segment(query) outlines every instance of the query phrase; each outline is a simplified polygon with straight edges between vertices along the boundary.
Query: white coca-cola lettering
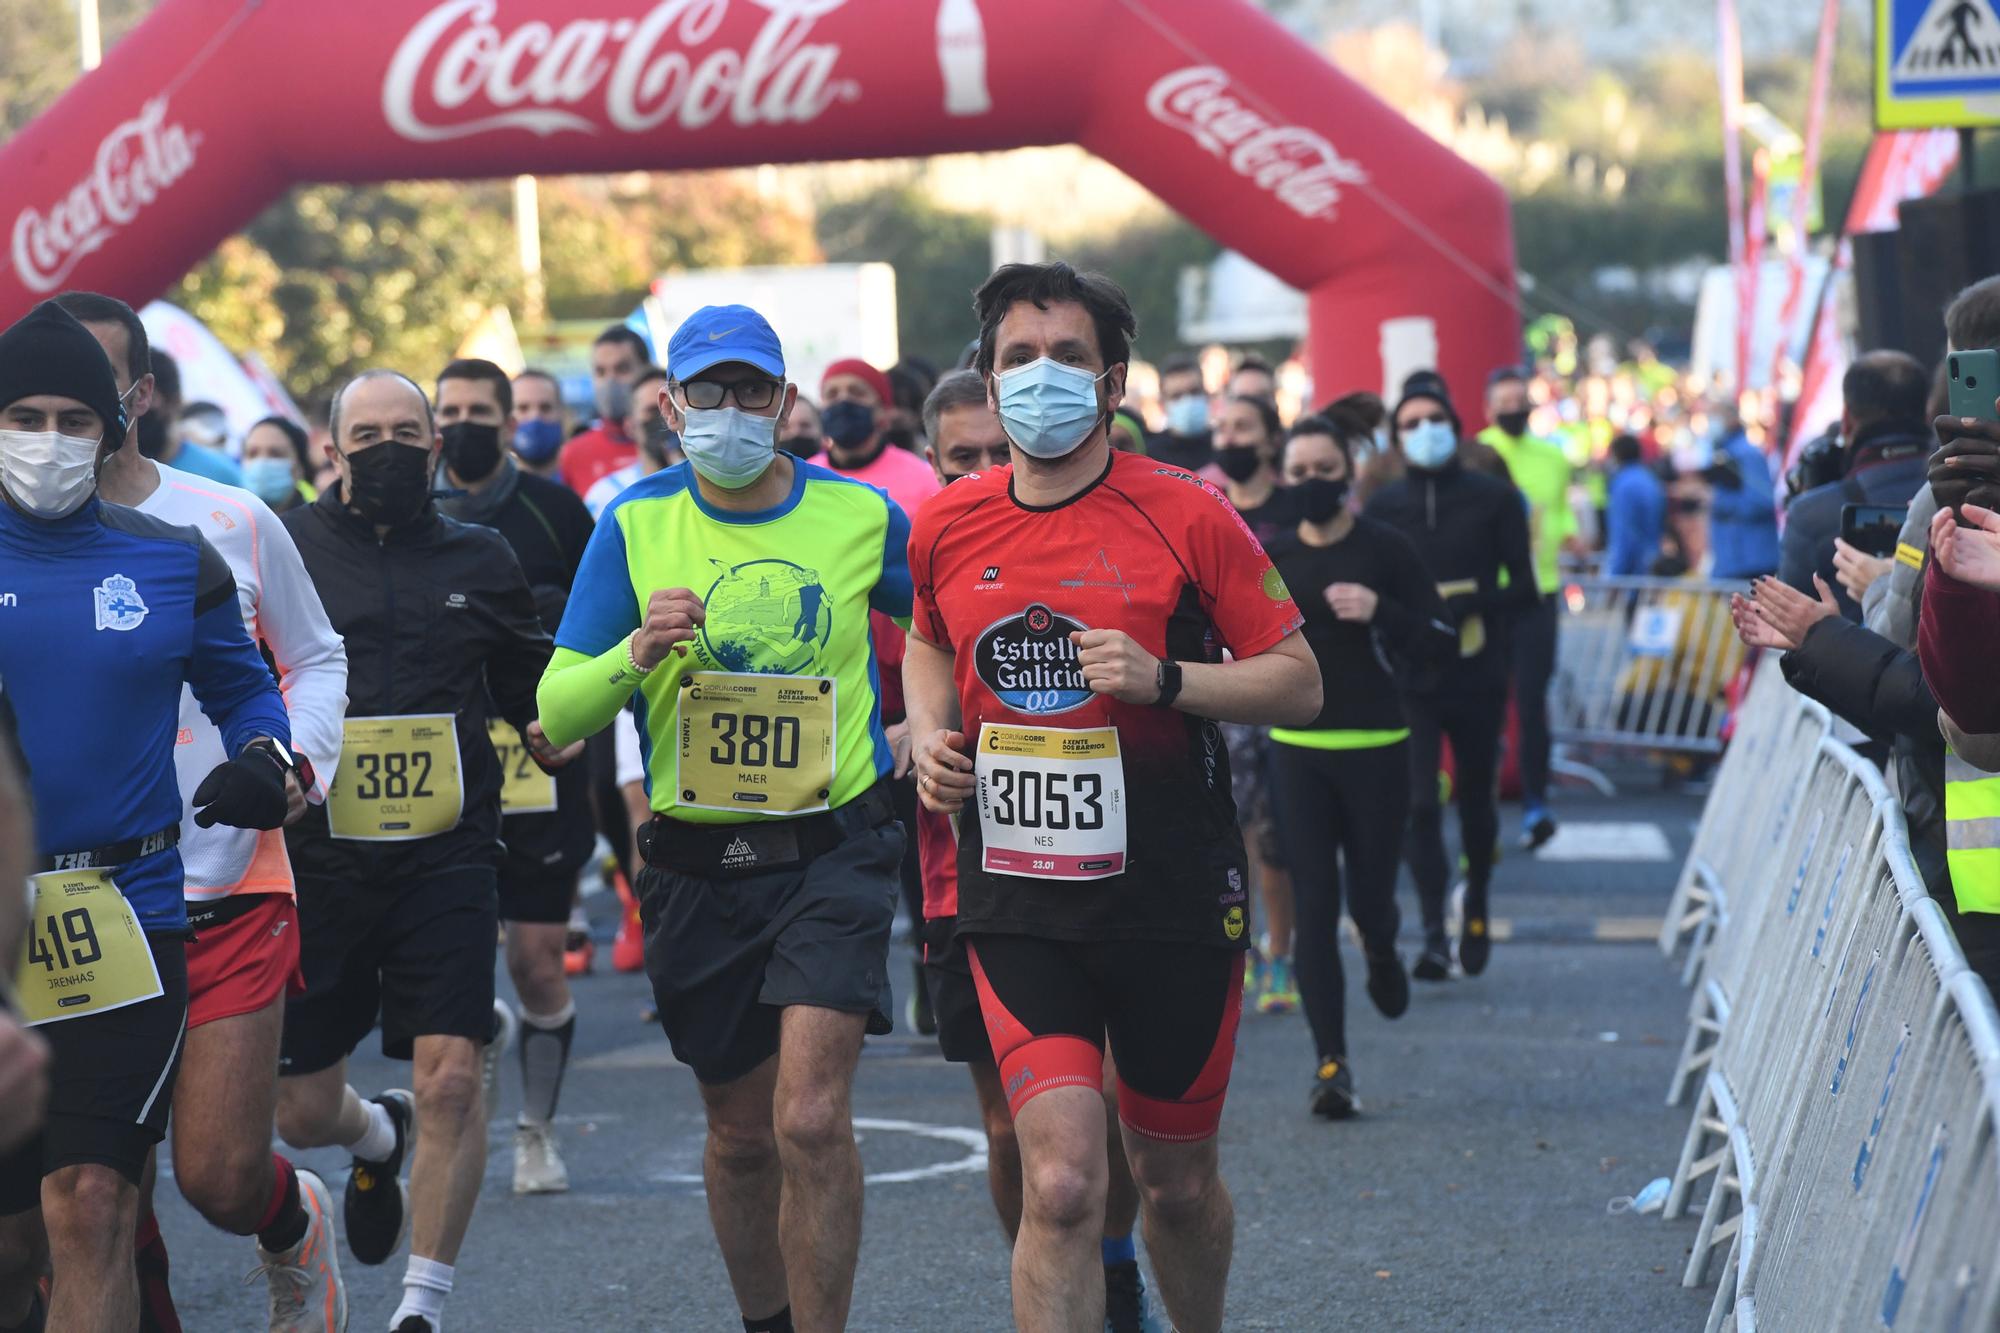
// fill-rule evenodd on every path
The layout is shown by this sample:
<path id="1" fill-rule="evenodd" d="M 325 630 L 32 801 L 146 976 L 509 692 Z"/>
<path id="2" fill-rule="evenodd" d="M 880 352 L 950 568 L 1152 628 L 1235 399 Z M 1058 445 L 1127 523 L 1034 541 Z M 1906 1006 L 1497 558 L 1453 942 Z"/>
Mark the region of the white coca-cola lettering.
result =
<path id="1" fill-rule="evenodd" d="M 558 28 L 534 19 L 503 35 L 494 22 L 497 0 L 444 0 L 419 19 L 396 48 L 383 83 L 382 114 L 397 135 L 419 142 L 448 140 L 502 128 L 525 129 L 543 136 L 561 132 L 596 133 L 602 122 L 627 133 L 651 130 L 672 120 L 684 129 L 700 129 L 725 116 L 737 126 L 801 123 L 815 119 L 835 102 L 859 96 L 857 83 L 833 77 L 840 47 L 807 41 L 815 20 L 843 6 L 846 0 L 742 0 L 764 11 L 766 18 L 745 50 L 711 46 L 732 0 L 664 0 L 638 19 L 576 18 Z M 418 107 L 420 88 L 437 110 L 430 119 Z M 601 98 L 601 121 L 586 113 L 592 100 Z"/>
<path id="2" fill-rule="evenodd" d="M 1343 185 L 1365 184 L 1369 176 L 1356 162 L 1343 158 L 1323 136 L 1299 126 L 1276 126 L 1232 93 L 1227 74 L 1218 67 L 1206 66 L 1182 69 L 1158 79 L 1147 94 L 1146 108 L 1157 120 L 1189 135 L 1202 147 L 1301 216 L 1333 220 Z"/>
<path id="3" fill-rule="evenodd" d="M 60 289 L 76 264 L 137 218 L 142 210 L 192 168 L 200 139 L 177 124 L 166 124 L 166 98 L 157 98 L 145 104 L 140 115 L 113 128 L 99 145 L 90 174 L 44 212 L 28 206 L 18 214 L 12 229 L 12 260 L 23 286 L 44 294 Z"/>

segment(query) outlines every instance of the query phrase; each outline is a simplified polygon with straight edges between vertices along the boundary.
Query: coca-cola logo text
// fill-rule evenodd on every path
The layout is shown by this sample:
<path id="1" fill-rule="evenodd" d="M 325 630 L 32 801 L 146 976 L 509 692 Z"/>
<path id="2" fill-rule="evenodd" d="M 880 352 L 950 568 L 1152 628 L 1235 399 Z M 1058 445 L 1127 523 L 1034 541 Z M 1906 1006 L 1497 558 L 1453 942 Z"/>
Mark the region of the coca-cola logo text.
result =
<path id="1" fill-rule="evenodd" d="M 91 173 L 42 213 L 30 205 L 18 214 L 12 230 L 12 260 L 22 284 L 38 294 L 59 290 L 78 262 L 101 246 L 192 168 L 201 137 L 166 121 L 166 98 L 157 98 L 146 103 L 139 116 L 115 126 L 99 144 Z"/>
<path id="2" fill-rule="evenodd" d="M 519 128 L 544 136 L 560 132 L 596 133 L 601 120 L 627 132 L 647 132 L 671 120 L 684 129 L 699 129 L 726 115 L 737 126 L 811 122 L 836 101 L 858 98 L 859 84 L 833 77 L 840 47 L 807 41 L 815 20 L 841 7 L 846 0 L 744 0 L 765 11 L 763 24 L 744 50 L 709 45 L 729 11 L 731 0 L 664 0 L 639 18 L 574 18 L 558 28 L 532 19 L 504 34 L 495 24 L 496 0 L 447 0 L 424 15 L 397 46 L 383 83 L 382 110 L 391 129 L 410 141 L 442 141 L 504 128 Z"/>
<path id="3" fill-rule="evenodd" d="M 1191 136 L 1197 143 L 1301 216 L 1331 220 L 1336 216 L 1342 186 L 1365 184 L 1369 177 L 1359 165 L 1340 156 L 1324 136 L 1297 126 L 1276 126 L 1231 91 L 1227 73 L 1215 66 L 1185 68 L 1160 78 L 1147 93 L 1146 108 L 1158 120 Z"/>

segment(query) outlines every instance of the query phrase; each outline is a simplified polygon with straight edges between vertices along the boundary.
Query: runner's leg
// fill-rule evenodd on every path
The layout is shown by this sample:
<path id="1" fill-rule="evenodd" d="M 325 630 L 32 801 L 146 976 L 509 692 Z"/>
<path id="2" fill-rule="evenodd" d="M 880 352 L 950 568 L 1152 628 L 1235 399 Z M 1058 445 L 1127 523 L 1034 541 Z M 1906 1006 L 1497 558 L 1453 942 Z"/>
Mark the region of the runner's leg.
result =
<path id="1" fill-rule="evenodd" d="M 862 1170 L 852 1128 L 851 1089 L 867 1016 L 796 1004 L 783 1010 L 773 1120 L 784 1183 L 778 1224 L 795 1326 L 802 1331 L 843 1329 L 848 1317 L 862 1225 Z"/>
<path id="2" fill-rule="evenodd" d="M 0 1217 L 0 1327 L 15 1328 L 25 1324 L 37 1301 L 39 1281 L 48 1270 L 48 1243 L 39 1206 Z M 32 1168 L 38 1175 L 40 1158 L 39 1141 L 31 1139 L 29 1145 L 35 1154 Z"/>
<path id="3" fill-rule="evenodd" d="M 1214 1333 L 1222 1328 L 1227 1279 L 1233 1255 L 1234 1211 L 1231 1196 L 1219 1173 L 1218 1141 L 1214 1136 L 1189 1144 L 1156 1139 L 1126 1126 L 1125 1140 L 1141 1195 L 1145 1237 L 1161 1299 L 1179 1333 Z"/>
<path id="4" fill-rule="evenodd" d="M 1011 1114 L 997 1068 L 994 1064 L 974 1062 L 968 1065 L 977 1096 L 988 1149 L 987 1176 L 992 1201 L 1010 1245 L 1016 1241 L 1021 1225 L 1023 1194 L 1020 1148 Z"/>
<path id="5" fill-rule="evenodd" d="M 1318 1057 L 1346 1057 L 1344 977 L 1340 953 L 1341 872 L 1339 854 L 1347 820 L 1328 770 L 1344 755 L 1279 744 L 1276 760 L 1276 797 L 1286 838 L 1287 858 L 1294 868 L 1298 924 L 1295 958 L 1302 1003 Z"/>
<path id="6" fill-rule="evenodd" d="M 1532 610 L 1516 619 L 1511 632 L 1514 699 L 1519 721 L 1521 782 L 1524 811 L 1529 816 L 1544 811 L 1547 803 L 1551 748 L 1548 695 L 1557 653 L 1558 613 L 1554 596 L 1543 596 Z"/>
<path id="7" fill-rule="evenodd" d="M 1408 772 L 1409 761 L 1403 743 L 1339 754 L 1337 763 L 1329 766 L 1341 816 L 1340 829 L 1346 907 L 1371 955 L 1393 953 L 1401 922 L 1395 892 L 1409 805 L 1409 787 L 1398 779 Z"/>
<path id="8" fill-rule="evenodd" d="M 721 1084 L 699 1084 L 709 1126 L 702 1164 L 708 1211 L 739 1308 L 749 1320 L 762 1320 L 787 1308 L 788 1298 L 785 1258 L 778 1243 L 780 1203 L 783 1179 L 773 1125 L 773 1102 L 779 1062 L 774 1056 L 743 1077 Z"/>
<path id="9" fill-rule="evenodd" d="M 1418 897 L 1427 948 L 1445 948 L 1444 899 L 1449 875 L 1443 839 L 1443 820 L 1439 774 L 1442 732 L 1436 704 L 1431 699 L 1406 698 L 1405 707 L 1409 717 L 1408 774 L 1410 809 L 1406 856 Z M 1464 782 L 1461 766 L 1458 781 Z"/>
<path id="10" fill-rule="evenodd" d="M 545 1125 L 552 1120 L 566 1069 L 575 1014 L 563 959 L 567 924 L 513 920 L 507 924 L 506 956 L 521 1008 L 520 1056 L 523 1086 L 523 1117 L 532 1122 Z"/>
<path id="11" fill-rule="evenodd" d="M 278 1169 L 269 1145 L 277 1100 L 277 1065 L 285 1004 L 281 996 L 258 1010 L 207 1023 L 188 1030 L 171 1123 L 175 1180 L 186 1200 L 212 1224 L 239 1236 L 253 1234 L 269 1210 Z"/>
<path id="12" fill-rule="evenodd" d="M 120 1330 L 134 1327 L 138 1319 L 138 1289 L 132 1253 L 138 1208 L 138 1188 L 115 1169 L 95 1162 L 61 1167 L 42 1181 L 42 1213 L 54 1261 L 48 1327 L 65 1330 Z"/>
<path id="13" fill-rule="evenodd" d="M 1505 719 L 1505 693 L 1480 693 L 1459 697 L 1444 717 L 1444 726 L 1452 742 L 1456 773 L 1455 800 L 1459 810 L 1462 846 L 1467 867 L 1466 916 L 1483 920 L 1487 913 L 1487 891 L 1498 849 L 1497 771 L 1498 749 Z"/>
<path id="14" fill-rule="evenodd" d="M 285 1075 L 279 1079 L 275 1119 L 280 1137 L 289 1147 L 301 1150 L 327 1146 L 352 1147 L 368 1133 L 371 1125 L 370 1106 L 347 1084 L 345 1058 L 329 1068 L 301 1075 Z"/>
<path id="15" fill-rule="evenodd" d="M 479 1043 L 462 1036 L 427 1034 L 415 1037 L 413 1085 L 419 1126 L 410 1178 L 410 1205 L 412 1212 L 411 1254 L 440 1264 L 454 1264 L 478 1199 L 487 1152 Z"/>

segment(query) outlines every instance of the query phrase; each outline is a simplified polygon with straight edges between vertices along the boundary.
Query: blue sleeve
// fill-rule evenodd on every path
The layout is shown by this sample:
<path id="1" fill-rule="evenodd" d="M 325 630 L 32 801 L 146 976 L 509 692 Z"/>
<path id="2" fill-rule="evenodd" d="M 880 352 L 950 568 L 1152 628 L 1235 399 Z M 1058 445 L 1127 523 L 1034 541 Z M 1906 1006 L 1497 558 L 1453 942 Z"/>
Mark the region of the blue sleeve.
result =
<path id="1" fill-rule="evenodd" d="M 270 736 L 289 746 L 291 738 L 289 717 L 275 677 L 250 639 L 237 602 L 235 580 L 225 560 L 205 539 L 200 544 L 193 631 L 187 682 L 201 708 L 222 734 L 227 754 L 236 755 L 256 736 Z"/>
<path id="2" fill-rule="evenodd" d="M 881 576 L 870 597 L 870 607 L 893 618 L 908 622 L 913 610 L 913 584 L 908 554 L 911 525 L 903 509 L 892 500 L 885 500 L 887 515 Z"/>
<path id="3" fill-rule="evenodd" d="M 640 627 L 639 604 L 627 558 L 619 508 L 613 506 L 598 521 L 587 544 L 556 635 L 556 645 L 596 658 Z"/>
<path id="4" fill-rule="evenodd" d="M 1729 453 L 1741 476 L 1742 485 L 1734 489 L 1719 487 L 1715 489 L 1711 502 L 1712 513 L 1732 519 L 1749 519 L 1767 516 L 1775 517 L 1775 493 L 1769 465 L 1764 456 L 1745 440 L 1740 439 L 1729 447 Z"/>
<path id="5" fill-rule="evenodd" d="M 1607 571 L 1611 576 L 1627 576 L 1641 571 L 1639 553 L 1643 548 L 1646 515 L 1642 511 L 1641 498 L 1632 486 L 1618 484 L 1615 480 L 1609 495 L 1607 522 L 1611 539 Z"/>

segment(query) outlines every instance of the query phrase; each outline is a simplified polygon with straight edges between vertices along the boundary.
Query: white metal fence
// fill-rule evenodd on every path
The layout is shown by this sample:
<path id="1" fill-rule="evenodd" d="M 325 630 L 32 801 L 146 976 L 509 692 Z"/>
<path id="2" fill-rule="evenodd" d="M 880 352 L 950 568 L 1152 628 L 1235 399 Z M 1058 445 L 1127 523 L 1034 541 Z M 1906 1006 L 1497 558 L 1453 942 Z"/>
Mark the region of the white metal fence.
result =
<path id="1" fill-rule="evenodd" d="M 1744 655 L 1728 616 L 1728 597 L 1742 585 L 1659 578 L 1578 578 L 1566 580 L 1562 594 L 1557 664 L 1549 695 L 1553 739 L 1572 745 L 1598 745 L 1700 753 L 1720 752 L 1726 690 Z"/>
<path id="2" fill-rule="evenodd" d="M 1829 735 L 1826 710 L 1789 690 L 1772 659 L 1761 665 L 1716 780 L 1659 941 L 1669 956 L 1685 944 L 1692 994 L 1687 1037 L 1668 1092 L 1670 1105 L 1693 1093 L 1695 1106 L 1664 1214 L 1679 1218 L 1706 1186 L 1684 1284 L 1700 1286 L 1727 1245 L 1708 1328 L 1882 1328 L 1977 1330 L 2000 1329 L 2000 1153 L 1996 1152 L 1996 1108 L 2000 1108 L 2000 1018 L 1984 985 L 1973 975 L 1911 861 L 1901 810 L 1872 766 Z"/>

